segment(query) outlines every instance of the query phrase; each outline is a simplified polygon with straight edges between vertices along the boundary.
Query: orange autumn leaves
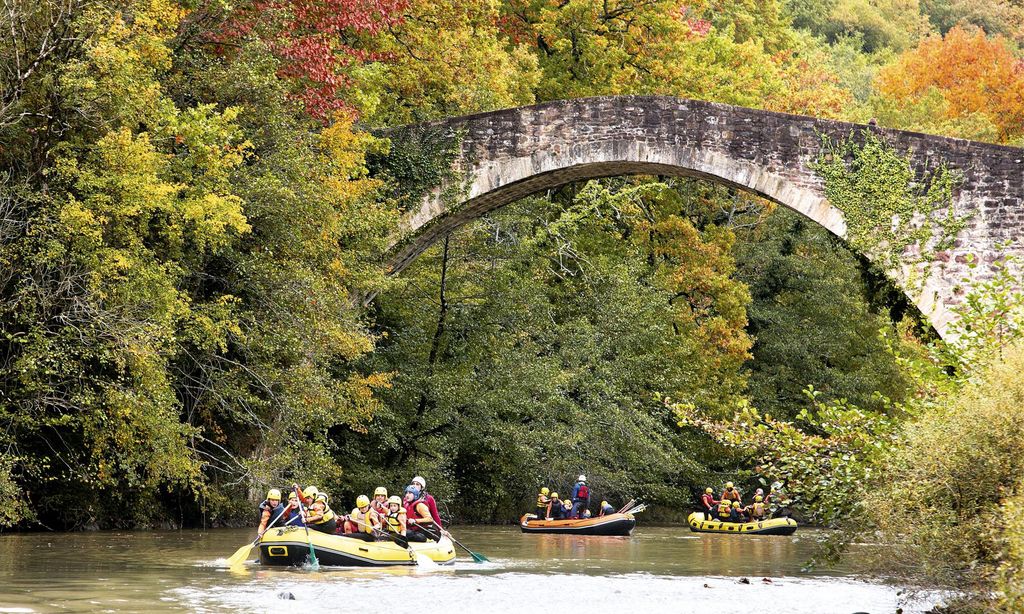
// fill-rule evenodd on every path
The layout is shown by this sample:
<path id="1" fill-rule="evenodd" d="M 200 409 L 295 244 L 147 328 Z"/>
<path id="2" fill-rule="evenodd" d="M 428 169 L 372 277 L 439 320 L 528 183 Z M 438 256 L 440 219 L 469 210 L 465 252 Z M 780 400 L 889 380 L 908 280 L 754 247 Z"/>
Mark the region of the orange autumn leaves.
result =
<path id="1" fill-rule="evenodd" d="M 975 115 L 981 115 L 994 126 L 997 140 L 1003 143 L 1019 143 L 1024 136 L 1024 62 L 1015 55 L 1012 44 L 1002 36 L 987 37 L 982 30 L 970 31 L 956 26 L 944 36 L 935 35 L 924 39 L 916 48 L 905 53 L 894 63 L 880 72 L 876 86 L 880 94 L 900 104 L 915 104 L 929 96 L 942 95 L 941 108 L 946 120 L 956 120 Z"/>

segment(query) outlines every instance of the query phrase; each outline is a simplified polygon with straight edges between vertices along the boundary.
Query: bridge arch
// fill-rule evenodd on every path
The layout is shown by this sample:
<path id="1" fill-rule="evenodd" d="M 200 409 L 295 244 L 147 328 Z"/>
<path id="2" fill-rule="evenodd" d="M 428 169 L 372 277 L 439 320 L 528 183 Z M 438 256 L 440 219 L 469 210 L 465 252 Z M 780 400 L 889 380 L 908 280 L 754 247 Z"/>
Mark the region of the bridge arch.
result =
<path id="1" fill-rule="evenodd" d="M 445 198 L 452 186 L 440 186 L 405 213 L 387 258 L 393 272 L 400 272 L 431 244 L 462 225 L 528 195 L 576 181 L 622 175 L 644 174 L 691 177 L 710 180 L 757 194 L 797 212 L 845 240 L 847 229 L 843 211 L 826 199 L 823 182 L 811 168 L 822 148 L 822 135 L 840 139 L 869 128 L 860 125 L 675 98 L 626 96 L 569 100 L 448 119 L 421 128 L 461 135 L 460 152 L 452 166 L 460 182 L 457 199 Z M 908 132 L 873 129 L 910 158 L 913 165 L 924 171 L 940 160 L 963 173 L 964 180 L 952 206 L 958 215 L 971 214 L 970 222 L 952 249 L 937 255 L 938 266 L 916 271 L 909 254 L 906 266 L 888 272 L 942 336 L 947 333 L 966 278 L 985 279 L 992 266 L 969 266 L 970 262 L 992 263 L 1007 249 L 999 245 L 1007 239 L 1019 239 L 1024 228 L 1023 150 Z M 925 283 L 912 290 L 906 280 L 916 274 L 925 276 Z M 1009 251 L 1024 251 L 1019 240 Z"/>

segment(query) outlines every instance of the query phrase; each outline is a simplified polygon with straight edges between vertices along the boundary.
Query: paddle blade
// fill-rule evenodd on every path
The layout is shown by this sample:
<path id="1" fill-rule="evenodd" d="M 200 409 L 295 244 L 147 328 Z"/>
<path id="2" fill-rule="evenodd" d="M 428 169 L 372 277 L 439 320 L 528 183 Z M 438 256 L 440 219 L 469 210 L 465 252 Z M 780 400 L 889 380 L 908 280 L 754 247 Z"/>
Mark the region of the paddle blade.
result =
<path id="1" fill-rule="evenodd" d="M 489 559 L 483 555 L 475 552 L 469 551 L 472 557 L 475 562 L 480 563 L 489 562 Z"/>
<path id="2" fill-rule="evenodd" d="M 249 557 L 252 548 L 252 544 L 246 544 L 238 549 L 232 556 L 227 559 L 230 567 L 236 567 L 242 565 Z"/>

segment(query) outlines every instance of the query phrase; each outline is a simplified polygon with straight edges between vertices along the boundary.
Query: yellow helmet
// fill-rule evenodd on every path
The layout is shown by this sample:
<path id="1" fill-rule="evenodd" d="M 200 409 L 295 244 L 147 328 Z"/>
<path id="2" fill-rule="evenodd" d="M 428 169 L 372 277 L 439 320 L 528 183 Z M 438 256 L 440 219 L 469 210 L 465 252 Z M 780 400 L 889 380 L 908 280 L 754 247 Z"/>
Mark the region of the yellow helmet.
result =
<path id="1" fill-rule="evenodd" d="M 402 505 L 402 498 L 397 495 L 394 495 L 390 496 L 387 502 L 389 505 L 392 504 L 396 504 L 400 506 Z"/>
<path id="2" fill-rule="evenodd" d="M 600 504 L 600 506 L 604 507 L 605 506 L 609 505 L 607 501 L 606 500 L 602 500 Z"/>
<path id="3" fill-rule="evenodd" d="M 725 486 L 727 490 L 728 489 L 732 489 L 734 486 L 734 485 L 731 481 L 729 482 L 727 482 Z"/>
<path id="4" fill-rule="evenodd" d="M 323 500 L 325 504 L 328 503 L 329 497 L 327 493 L 323 492 L 318 492 L 314 500 L 317 501 Z"/>
<path id="5" fill-rule="evenodd" d="M 374 494 L 375 497 L 381 495 L 386 497 L 388 496 L 388 492 L 386 488 L 382 486 L 380 486 L 375 489 Z"/>
<path id="6" fill-rule="evenodd" d="M 740 507 L 740 502 L 738 501 L 733 501 L 732 503 L 732 507 L 736 508 Z"/>
<path id="7" fill-rule="evenodd" d="M 559 496 L 557 492 L 553 492 L 555 493 L 551 493 L 551 499 L 559 500 Z"/>
<path id="8" fill-rule="evenodd" d="M 319 494 L 319 490 L 314 486 L 309 486 L 305 489 L 301 491 L 304 498 L 311 498 L 315 500 L 318 494 Z"/>
<path id="9" fill-rule="evenodd" d="M 755 502 L 761 502 L 763 499 L 764 498 L 760 495 L 756 495 L 754 498 Z"/>
<path id="10" fill-rule="evenodd" d="M 288 500 L 290 501 L 295 500 L 298 498 L 295 492 L 291 491 L 288 496 Z"/>
<path id="11" fill-rule="evenodd" d="M 361 508 L 369 505 L 371 500 L 365 495 L 359 495 L 356 500 L 356 507 Z"/>
<path id="12" fill-rule="evenodd" d="M 571 507 L 572 503 L 570 499 L 564 499 L 563 501 L 563 505 L 567 507 Z"/>
<path id="13" fill-rule="evenodd" d="M 713 494 L 714 490 L 710 487 L 708 487 L 705 489 L 705 493 L 708 494 Z"/>
<path id="14" fill-rule="evenodd" d="M 540 490 L 540 494 L 545 495 L 549 495 L 550 492 L 548 488 L 546 487 L 542 487 Z"/>
<path id="15" fill-rule="evenodd" d="M 280 490 L 275 488 L 276 489 L 270 489 L 267 493 L 267 500 L 281 500 L 281 494 Z"/>

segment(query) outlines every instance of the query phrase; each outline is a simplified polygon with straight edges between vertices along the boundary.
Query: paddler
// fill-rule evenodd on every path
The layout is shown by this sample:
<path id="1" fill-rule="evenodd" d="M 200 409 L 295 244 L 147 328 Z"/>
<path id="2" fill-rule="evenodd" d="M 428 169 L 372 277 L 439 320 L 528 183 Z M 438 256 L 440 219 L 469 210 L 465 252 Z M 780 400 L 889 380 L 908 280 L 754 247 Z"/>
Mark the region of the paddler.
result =
<path id="1" fill-rule="evenodd" d="M 440 517 L 435 499 L 430 493 L 426 491 L 426 484 L 425 479 L 421 476 L 416 476 L 412 479 L 411 484 L 417 486 L 420 492 L 419 498 L 421 498 L 427 506 L 434 524 L 439 528 L 443 528 L 443 524 Z"/>
<path id="2" fill-rule="evenodd" d="M 717 510 L 717 515 L 718 519 L 724 522 L 730 521 L 731 513 L 731 501 L 723 499 L 719 503 Z"/>
<path id="3" fill-rule="evenodd" d="M 587 479 L 584 474 L 579 475 L 576 483 L 573 488 L 572 495 L 572 507 L 569 517 L 574 519 L 580 517 L 583 509 L 589 508 L 590 498 L 589 488 L 586 483 Z"/>
<path id="4" fill-rule="evenodd" d="M 401 497 L 394 495 L 387 500 L 388 513 L 385 516 L 385 527 L 388 532 L 404 536 L 407 534 L 407 513 L 402 503 Z"/>
<path id="5" fill-rule="evenodd" d="M 378 486 L 374 492 L 374 498 L 371 504 L 374 511 L 378 514 L 378 518 L 384 518 L 388 513 L 388 490 L 383 486 Z"/>
<path id="6" fill-rule="evenodd" d="M 420 489 L 415 485 L 409 485 L 406 489 L 404 495 L 404 504 L 407 516 L 407 537 L 409 541 L 424 542 L 429 538 L 434 538 L 438 529 L 434 525 L 428 506 L 422 497 Z"/>
<path id="7" fill-rule="evenodd" d="M 753 503 L 745 509 L 746 512 L 752 521 L 760 521 L 765 519 L 767 515 L 766 512 L 766 507 L 761 495 L 755 495 Z"/>
<path id="8" fill-rule="evenodd" d="M 742 511 L 740 501 L 732 501 L 729 519 L 730 522 L 734 522 L 741 523 L 747 521 Z"/>
<path id="9" fill-rule="evenodd" d="M 544 510 L 546 511 L 550 503 L 550 490 L 546 487 L 542 487 L 537 497 L 536 507 L 540 510 Z"/>
<path id="10" fill-rule="evenodd" d="M 283 518 L 285 525 L 296 526 L 300 527 L 305 526 L 301 514 L 298 502 L 298 497 L 294 491 L 291 491 L 288 496 L 287 510 Z"/>
<path id="11" fill-rule="evenodd" d="M 555 493 L 551 493 L 545 516 L 545 520 L 559 520 L 563 518 L 563 509 L 557 492 Z"/>
<path id="12" fill-rule="evenodd" d="M 380 521 L 377 514 L 371 507 L 370 499 L 365 495 L 359 495 L 356 500 L 356 507 L 347 515 L 344 525 L 344 535 L 366 541 L 375 541 L 375 531 L 380 529 Z"/>
<path id="13" fill-rule="evenodd" d="M 732 482 L 727 482 L 724 490 L 721 496 L 721 500 L 725 500 L 734 501 L 742 503 L 741 496 L 739 492 L 734 486 Z"/>
<path id="14" fill-rule="evenodd" d="M 600 505 L 600 509 L 599 516 L 603 516 L 616 513 L 616 509 L 612 506 L 606 501 L 602 500 Z"/>
<path id="15" fill-rule="evenodd" d="M 312 486 L 303 491 L 304 496 L 308 499 L 312 498 L 312 502 L 307 509 L 304 520 L 307 527 L 328 534 L 335 534 L 337 531 L 337 525 L 336 516 L 328 504 L 329 496 Z"/>
<path id="16" fill-rule="evenodd" d="M 258 531 L 258 536 L 263 534 L 267 529 L 284 524 L 284 514 L 285 508 L 281 503 L 281 493 L 279 489 L 273 488 L 268 491 L 266 499 L 260 503 L 258 508 L 261 512 L 261 516 Z"/>
<path id="17" fill-rule="evenodd" d="M 707 487 L 701 497 L 702 510 L 707 518 L 710 519 L 714 517 L 716 507 L 719 503 L 719 501 L 715 500 L 713 494 L 713 490 L 711 487 Z"/>

